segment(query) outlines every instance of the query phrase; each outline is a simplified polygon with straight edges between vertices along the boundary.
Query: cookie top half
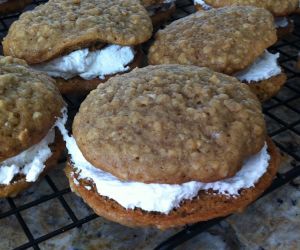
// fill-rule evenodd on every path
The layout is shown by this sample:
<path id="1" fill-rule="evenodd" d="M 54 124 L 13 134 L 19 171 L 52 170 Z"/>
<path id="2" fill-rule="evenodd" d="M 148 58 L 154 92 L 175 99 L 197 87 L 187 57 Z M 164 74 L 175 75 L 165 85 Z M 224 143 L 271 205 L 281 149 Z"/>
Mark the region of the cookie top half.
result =
<path id="1" fill-rule="evenodd" d="M 18 154 L 33 145 L 37 143 L 44 138 L 54 124 L 57 117 L 61 115 L 61 110 L 64 104 L 62 97 L 54 85 L 54 81 L 49 77 L 30 69 L 24 61 L 10 57 L 4 57 L 0 56 L 0 146 L 0 161 L 4 160 Z"/>
<path id="2" fill-rule="evenodd" d="M 80 149 L 87 160 L 95 166 L 125 180 L 132 180 L 148 183 L 181 183 L 194 180 L 208 182 L 219 180 L 234 175 L 241 167 L 243 162 L 247 157 L 260 151 L 264 144 L 265 138 L 265 124 L 261 110 L 261 105 L 249 88 L 232 77 L 194 66 L 170 65 L 160 65 L 136 69 L 127 74 L 113 78 L 90 93 L 82 104 L 73 124 L 73 135 Z"/>
<path id="3" fill-rule="evenodd" d="M 278 16 L 285 16 L 290 14 L 296 10 L 296 9 L 299 5 L 299 0 L 205 0 L 205 3 L 209 4 L 210 6 L 218 8 L 218 7 L 222 7 L 232 5 L 236 5 L 245 6 L 249 5 L 264 8 L 270 11 L 273 15 Z"/>
<path id="4" fill-rule="evenodd" d="M 134 45 L 139 44 L 149 39 L 152 33 L 152 23 L 145 9 L 138 0 L 55 0 L 51 0 L 45 4 L 39 6 L 32 11 L 29 11 L 21 15 L 19 20 L 13 23 L 3 43 L 3 48 L 4 54 L 12 56 L 26 60 L 30 64 L 40 63 L 77 49 L 90 46 L 98 42 L 109 43 L 123 45 Z"/>
<path id="5" fill-rule="evenodd" d="M 228 7 L 195 13 L 172 23 L 156 34 L 155 41 L 151 47 L 148 55 L 150 64 L 172 64 L 174 63 L 209 67 L 215 71 L 230 74 L 242 70 L 254 62 L 257 57 L 263 53 L 265 49 L 275 43 L 277 39 L 273 16 L 265 9 L 247 6 L 248 7 Z"/>

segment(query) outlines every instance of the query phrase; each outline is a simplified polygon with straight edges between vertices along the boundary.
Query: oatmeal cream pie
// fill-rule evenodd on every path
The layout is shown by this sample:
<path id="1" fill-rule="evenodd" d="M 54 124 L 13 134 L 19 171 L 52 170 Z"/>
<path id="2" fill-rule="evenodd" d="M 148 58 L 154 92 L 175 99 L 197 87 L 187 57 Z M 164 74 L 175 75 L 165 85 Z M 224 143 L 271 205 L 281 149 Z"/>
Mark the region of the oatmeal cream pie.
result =
<path id="1" fill-rule="evenodd" d="M 264 8 L 270 11 L 274 15 L 275 19 L 275 25 L 277 29 L 277 33 L 279 37 L 281 37 L 292 32 L 294 27 L 292 20 L 288 16 L 296 11 L 296 10 L 299 5 L 299 0 L 194 0 L 194 4 L 196 9 L 200 11 L 203 10 L 208 10 L 214 8 L 218 8 L 228 6 L 254 6 Z"/>
<path id="2" fill-rule="evenodd" d="M 235 6 L 209 10 L 204 12 L 198 12 L 173 22 L 164 29 L 157 32 L 154 42 L 149 51 L 148 60 L 150 64 L 174 64 L 174 63 L 209 67 L 218 72 L 235 76 L 241 81 L 249 85 L 252 91 L 256 93 L 261 101 L 268 99 L 276 94 L 280 89 L 286 80 L 286 76 L 277 62 L 280 53 L 272 54 L 266 50 L 267 48 L 275 43 L 277 39 L 272 15 L 265 9 L 249 6 L 245 7 Z"/>
<path id="3" fill-rule="evenodd" d="M 32 1 L 33 0 L 0 0 L 0 15 L 3 15 L 17 11 L 18 11 L 22 10 L 25 6 L 29 5 Z"/>
<path id="4" fill-rule="evenodd" d="M 141 0 L 142 5 L 145 7 L 151 19 L 154 26 L 158 26 L 166 21 L 171 18 L 171 16 L 175 11 L 176 9 L 175 0 Z"/>
<path id="5" fill-rule="evenodd" d="M 19 20 L 13 23 L 3 43 L 4 54 L 23 59 L 35 69 L 42 71 L 55 78 L 58 87 L 62 93 L 77 93 L 88 92 L 99 84 L 107 80 L 110 76 L 128 71 L 142 63 L 142 57 L 139 45 L 149 39 L 152 33 L 152 24 L 147 12 L 138 0 L 87 0 L 83 1 L 77 0 L 50 0 L 49 2 L 21 15 Z"/>
<path id="6" fill-rule="evenodd" d="M 35 182 L 50 169 L 55 165 L 64 147 L 63 141 L 59 132 L 56 128 L 58 117 L 62 116 L 62 111 L 64 108 L 64 102 L 57 88 L 55 87 L 53 79 L 44 74 L 31 69 L 23 60 L 0 56 L 0 135 L 0 197 L 13 197 L 28 187 Z"/>
<path id="7" fill-rule="evenodd" d="M 174 227 L 222 216 L 241 210 L 254 200 L 270 185 L 279 163 L 279 155 L 272 141 L 266 137 L 266 129 L 260 103 L 248 86 L 240 83 L 236 78 L 195 66 L 175 65 L 159 65 L 145 67 L 120 76 L 113 77 L 88 95 L 74 119 L 73 128 L 73 136 L 69 136 L 60 121 L 60 126 L 70 157 L 66 169 L 71 187 L 99 215 L 128 226 L 152 226 L 160 228 Z"/>

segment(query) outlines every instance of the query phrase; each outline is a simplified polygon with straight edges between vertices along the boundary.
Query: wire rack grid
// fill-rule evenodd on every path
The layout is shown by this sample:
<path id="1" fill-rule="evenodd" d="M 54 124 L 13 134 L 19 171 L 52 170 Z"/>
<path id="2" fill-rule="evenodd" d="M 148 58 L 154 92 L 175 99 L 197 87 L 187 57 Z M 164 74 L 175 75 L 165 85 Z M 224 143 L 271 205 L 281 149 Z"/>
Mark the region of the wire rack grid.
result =
<path id="1" fill-rule="evenodd" d="M 273 52 L 281 52 L 280 63 L 288 76 L 288 80 L 286 84 L 279 94 L 266 103 L 263 108 L 267 122 L 269 134 L 283 153 L 287 154 L 293 159 L 291 168 L 287 171 L 278 173 L 273 183 L 263 196 L 292 181 L 300 175 L 300 73 L 295 66 L 297 59 L 298 51 L 300 51 L 300 16 L 293 16 L 295 29 L 293 33 L 280 41 L 270 49 Z M 21 204 L 16 204 L 15 199 L 9 198 L 6 199 L 10 209 L 0 213 L 0 224 L 2 219 L 14 216 L 24 232 L 27 238 L 27 242 L 15 248 L 19 250 L 24 249 L 41 249 L 39 244 L 47 240 L 89 222 L 99 217 L 92 212 L 83 218 L 79 218 L 63 196 L 71 192 L 70 188 L 59 188 L 48 174 L 45 179 L 52 192 L 37 199 Z M 22 212 L 53 199 L 58 199 L 71 220 L 71 222 L 64 225 L 57 229 L 45 234 L 35 237 L 34 235 L 22 216 Z M 157 247 L 154 249 L 173 249 L 188 240 L 206 230 L 212 226 L 220 222 L 225 218 L 217 218 L 212 220 L 188 226 L 168 239 L 162 242 L 157 242 Z M 173 16 L 173 20 L 179 19 L 192 13 L 195 11 L 192 2 L 188 0 L 177 1 L 177 11 Z M 14 13 L 6 16 L 0 16 L 0 41 L 6 35 L 11 23 L 17 19 L 20 13 Z M 70 113 L 76 113 L 79 105 L 78 99 L 75 101 L 67 98 Z M 45 0 L 34 0 L 32 4 L 25 9 L 31 9 L 40 4 L 46 2 Z M 285 112 L 278 113 L 279 108 Z M 0 44 L 0 54 L 3 52 Z M 292 138 L 292 140 L 286 140 L 283 138 Z"/>

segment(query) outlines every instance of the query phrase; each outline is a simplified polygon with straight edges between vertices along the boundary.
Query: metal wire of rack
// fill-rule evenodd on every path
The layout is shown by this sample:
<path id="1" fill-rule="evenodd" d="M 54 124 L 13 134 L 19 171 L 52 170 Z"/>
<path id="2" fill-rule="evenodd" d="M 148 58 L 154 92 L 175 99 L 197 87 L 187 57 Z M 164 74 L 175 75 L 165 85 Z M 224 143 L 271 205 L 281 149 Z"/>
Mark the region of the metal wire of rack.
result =
<path id="1" fill-rule="evenodd" d="M 288 76 L 288 81 L 280 93 L 265 104 L 263 108 L 267 121 L 269 134 L 273 139 L 280 150 L 291 157 L 295 163 L 289 171 L 278 173 L 276 178 L 273 183 L 263 195 L 263 196 L 290 182 L 300 175 L 300 108 L 300 70 L 297 70 L 295 66 L 297 59 L 298 51 L 300 51 L 300 16 L 293 16 L 295 28 L 294 33 L 281 40 L 269 50 L 273 52 L 281 52 L 280 63 Z M 50 176 L 46 176 L 45 179 L 53 193 L 41 197 L 35 200 L 22 204 L 16 204 L 15 200 L 11 198 L 6 198 L 9 205 L 9 210 L 0 213 L 0 224 L 2 219 L 11 216 L 15 216 L 26 236 L 28 241 L 14 249 L 41 249 L 39 244 L 47 240 L 91 221 L 99 217 L 95 214 L 91 213 L 83 218 L 78 218 L 73 210 L 64 197 L 64 195 L 71 192 L 70 188 L 59 189 Z M 21 212 L 39 205 L 53 199 L 58 199 L 71 220 L 71 222 L 57 229 L 45 234 L 35 237 L 23 218 Z M 161 243 L 158 242 L 156 249 L 173 249 L 193 237 L 203 232 L 212 226 L 222 221 L 225 218 L 217 218 L 206 222 L 203 222 L 188 226 L 168 239 Z M 177 2 L 177 10 L 173 17 L 173 20 L 183 17 L 195 11 L 191 0 L 181 0 Z M 0 41 L 5 36 L 11 23 L 17 19 L 20 13 L 14 13 L 9 15 L 0 17 Z M 78 108 L 78 102 L 67 99 L 70 111 L 75 113 Z M 289 138 L 294 137 L 294 143 L 287 143 L 277 138 L 280 134 Z M 31 9 L 40 4 L 46 2 L 45 0 L 36 0 L 26 9 Z M 286 112 L 278 114 L 277 109 L 282 107 Z M 272 120 L 272 126 L 269 126 L 268 120 Z M 2 49 L 0 44 L 0 55 Z"/>

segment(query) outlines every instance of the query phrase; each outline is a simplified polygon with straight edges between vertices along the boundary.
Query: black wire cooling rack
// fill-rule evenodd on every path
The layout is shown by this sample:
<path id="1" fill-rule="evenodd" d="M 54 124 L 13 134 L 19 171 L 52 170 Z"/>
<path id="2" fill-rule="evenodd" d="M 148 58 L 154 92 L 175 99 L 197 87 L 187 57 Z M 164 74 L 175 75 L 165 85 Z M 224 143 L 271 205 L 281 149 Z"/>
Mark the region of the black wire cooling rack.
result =
<path id="1" fill-rule="evenodd" d="M 280 63 L 289 77 L 286 84 L 279 94 L 263 105 L 267 122 L 269 134 L 282 152 L 288 155 L 293 159 L 290 170 L 283 173 L 278 173 L 273 183 L 263 196 L 271 192 L 285 184 L 290 182 L 300 175 L 300 71 L 295 67 L 300 49 L 300 16 L 292 16 L 295 25 L 295 29 L 293 33 L 280 41 L 270 49 L 273 52 L 281 52 Z M 45 195 L 33 201 L 22 204 L 17 204 L 14 199 L 8 198 L 9 209 L 7 211 L 0 213 L 0 224 L 2 219 L 14 215 L 23 230 L 28 240 L 26 243 L 15 248 L 16 249 L 41 249 L 39 244 L 47 240 L 91 221 L 98 217 L 92 212 L 83 218 L 78 219 L 73 210 L 63 196 L 71 192 L 69 188 L 60 189 L 55 183 L 49 175 L 44 178 L 53 192 L 49 195 Z M 67 214 L 71 220 L 71 223 L 63 225 L 62 227 L 46 234 L 35 237 L 32 231 L 20 213 L 53 199 L 58 199 Z M 172 249 L 204 231 L 223 220 L 225 218 L 218 218 L 209 221 L 195 224 L 187 227 L 173 236 L 161 243 L 157 242 L 158 246 L 154 249 Z M 173 17 L 174 20 L 181 18 L 195 11 L 192 2 L 188 0 L 177 1 L 177 10 Z M 9 15 L 0 17 L 0 41 L 5 36 L 11 23 L 17 19 L 20 13 L 14 13 Z M 75 100 L 67 99 L 70 111 L 75 113 L 78 108 L 78 99 Z M 34 0 L 32 4 L 25 9 L 31 9 L 41 3 L 47 2 L 43 0 Z M 0 44 L 0 55 L 2 49 Z M 277 112 L 280 108 L 281 112 Z"/>

